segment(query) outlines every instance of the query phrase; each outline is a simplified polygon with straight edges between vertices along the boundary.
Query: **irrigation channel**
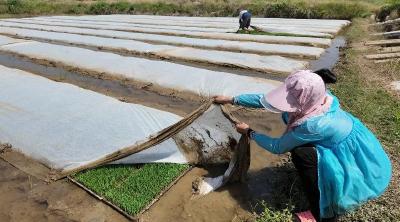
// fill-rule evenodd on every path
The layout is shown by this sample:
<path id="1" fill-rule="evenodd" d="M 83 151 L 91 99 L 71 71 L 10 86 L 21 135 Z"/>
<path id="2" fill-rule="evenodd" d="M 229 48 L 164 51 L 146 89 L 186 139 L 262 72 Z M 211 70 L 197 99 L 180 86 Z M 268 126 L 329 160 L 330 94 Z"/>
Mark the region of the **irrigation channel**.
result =
<path id="1" fill-rule="evenodd" d="M 74 210 L 78 200 L 94 214 L 86 214 L 87 221 L 105 218 L 121 221 L 123 217 L 79 192 L 77 188 L 61 179 L 48 185 L 40 181 L 50 181 L 70 174 L 89 192 L 111 205 L 126 217 L 146 221 L 208 221 L 229 221 L 248 214 L 257 201 L 266 200 L 273 205 L 276 197 L 276 185 L 283 181 L 281 167 L 287 160 L 287 156 L 273 156 L 252 143 L 249 178 L 246 184 L 233 184 L 201 198 L 192 198 L 191 183 L 197 176 L 221 174 L 232 153 L 230 141 L 239 136 L 223 116 L 218 107 L 208 109 L 202 117 L 196 120 L 174 136 L 141 152 L 139 148 L 153 139 L 160 131 L 177 123 L 214 95 L 236 95 L 246 93 L 266 93 L 277 86 L 284 77 L 295 70 L 306 69 L 332 68 L 339 57 L 339 50 L 346 42 L 339 34 L 350 22 L 342 20 L 319 20 L 254 18 L 253 24 L 266 32 L 267 35 L 236 34 L 236 18 L 176 17 L 133 15 L 103 15 L 98 16 L 58 16 L 0 20 L 0 123 L 0 140 L 3 148 L 1 156 L 7 162 L 1 161 L 2 177 L 10 188 L 16 184 L 8 173 L 25 179 L 22 195 L 27 195 L 31 198 L 14 198 L 16 194 L 2 187 L 10 204 L 1 208 L 0 217 L 22 221 L 26 218 L 69 219 L 83 217 L 84 210 Z M 228 108 L 235 117 L 250 124 L 253 128 L 277 137 L 285 130 L 279 115 L 260 110 L 252 110 L 232 106 Z M 101 168 L 74 175 L 103 159 L 124 167 Z M 167 172 L 159 177 L 161 186 L 150 186 L 149 177 L 141 180 L 143 173 L 155 171 Z M 10 208 L 24 207 L 29 210 L 51 212 L 44 215 L 16 215 Z M 194 168 L 152 168 L 148 163 L 191 164 Z M 135 183 L 140 190 L 149 190 L 142 199 L 131 193 Z M 59 189 L 66 195 L 73 192 L 68 200 L 52 193 Z M 116 159 L 124 151 L 138 148 L 138 152 Z M 90 187 L 90 179 L 104 184 L 103 188 Z M 51 213 L 57 206 L 67 202 L 60 214 Z M 197 147 L 195 154 L 186 148 Z M 26 173 L 20 172 L 7 164 L 9 163 Z M 130 168 L 123 164 L 140 164 Z"/>

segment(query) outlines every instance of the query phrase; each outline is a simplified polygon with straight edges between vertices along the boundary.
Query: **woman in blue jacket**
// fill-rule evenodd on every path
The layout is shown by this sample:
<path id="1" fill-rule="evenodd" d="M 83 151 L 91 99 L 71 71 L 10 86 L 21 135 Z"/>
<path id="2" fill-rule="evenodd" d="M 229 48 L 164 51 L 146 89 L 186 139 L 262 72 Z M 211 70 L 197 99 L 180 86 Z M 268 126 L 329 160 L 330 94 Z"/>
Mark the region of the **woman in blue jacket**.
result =
<path id="1" fill-rule="evenodd" d="M 215 97 L 215 101 L 222 104 L 229 103 L 255 108 L 265 108 L 274 112 L 282 112 L 283 121 L 288 125 L 286 131 L 280 138 L 273 138 L 254 131 L 245 123 L 236 124 L 237 130 L 241 133 L 246 134 L 260 146 L 275 154 L 291 152 L 292 160 L 299 173 L 309 201 L 312 214 L 317 221 L 335 221 L 337 216 L 355 208 L 364 202 L 382 194 L 390 182 L 391 172 L 391 163 L 378 140 L 369 129 L 364 126 L 358 119 L 341 109 L 338 99 L 327 91 L 324 82 L 320 76 L 307 70 L 301 70 L 290 75 L 281 86 L 264 95 L 260 94 L 248 94 L 231 97 L 219 96 Z M 308 213 L 304 212 L 298 215 L 300 218 Z"/>

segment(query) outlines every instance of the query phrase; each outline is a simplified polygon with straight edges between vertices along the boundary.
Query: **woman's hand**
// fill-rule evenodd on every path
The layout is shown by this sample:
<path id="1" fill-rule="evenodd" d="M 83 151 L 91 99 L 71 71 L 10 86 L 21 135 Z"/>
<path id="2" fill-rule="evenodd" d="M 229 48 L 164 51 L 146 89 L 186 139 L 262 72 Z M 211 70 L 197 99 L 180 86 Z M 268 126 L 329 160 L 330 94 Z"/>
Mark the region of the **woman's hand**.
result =
<path id="1" fill-rule="evenodd" d="M 225 96 L 214 96 L 213 98 L 215 103 L 220 104 L 233 104 L 233 97 Z"/>
<path id="2" fill-rule="evenodd" d="M 248 130 L 250 129 L 249 125 L 248 125 L 245 123 L 237 123 L 236 125 L 236 129 L 239 133 L 243 134 L 247 134 Z"/>

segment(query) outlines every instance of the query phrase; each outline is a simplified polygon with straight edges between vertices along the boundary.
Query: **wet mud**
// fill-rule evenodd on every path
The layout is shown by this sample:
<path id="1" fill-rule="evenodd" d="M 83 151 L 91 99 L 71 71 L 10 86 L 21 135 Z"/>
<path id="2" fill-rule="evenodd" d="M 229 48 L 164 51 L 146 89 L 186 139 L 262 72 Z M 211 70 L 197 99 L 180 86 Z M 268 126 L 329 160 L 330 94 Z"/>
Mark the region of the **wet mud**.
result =
<path id="1" fill-rule="evenodd" d="M 17 169 L 1 159 L 0 160 L 0 190 L 1 194 L 0 209 L 0 221 L 5 222 L 30 222 L 34 221 L 41 222 L 51 221 L 64 222 L 76 222 L 80 221 L 85 222 L 116 222 L 114 221 L 124 222 L 128 220 L 110 207 L 98 200 L 92 197 L 83 190 L 64 179 L 50 184 L 48 184 L 29 175 Z"/>
<path id="2" fill-rule="evenodd" d="M 201 197 L 193 197 L 191 190 L 193 181 L 200 176 L 217 176 L 223 173 L 227 166 L 211 166 L 197 167 L 190 171 L 182 178 L 147 211 L 141 217 L 142 221 L 214 221 L 245 221 L 252 218 L 252 212 L 256 210 L 257 203 L 262 200 L 272 205 L 278 190 L 276 181 L 283 177 L 287 177 L 287 173 L 285 173 L 281 166 L 285 165 L 288 161 L 289 155 L 274 155 L 257 146 L 252 140 L 251 145 L 251 162 L 246 183 L 239 183 L 229 184 L 216 191 Z M 261 110 L 236 108 L 233 114 L 240 120 L 247 123 L 254 129 L 272 136 L 278 136 L 282 134 L 285 128 L 281 120 L 280 114 L 271 114 Z"/>

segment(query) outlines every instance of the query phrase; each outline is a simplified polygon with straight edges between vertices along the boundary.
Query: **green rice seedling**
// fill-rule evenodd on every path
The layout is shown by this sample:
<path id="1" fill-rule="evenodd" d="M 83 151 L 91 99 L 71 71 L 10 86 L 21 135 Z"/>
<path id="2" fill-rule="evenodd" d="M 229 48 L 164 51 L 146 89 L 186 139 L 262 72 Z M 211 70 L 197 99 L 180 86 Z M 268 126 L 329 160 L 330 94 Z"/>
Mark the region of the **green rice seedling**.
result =
<path id="1" fill-rule="evenodd" d="M 190 167 L 184 164 L 167 164 L 161 163 L 159 164 L 127 165 L 116 165 L 104 166 L 86 171 L 73 175 L 76 180 L 97 194 L 105 198 L 131 215 L 136 215 L 143 209 L 167 187 L 186 170 Z"/>

